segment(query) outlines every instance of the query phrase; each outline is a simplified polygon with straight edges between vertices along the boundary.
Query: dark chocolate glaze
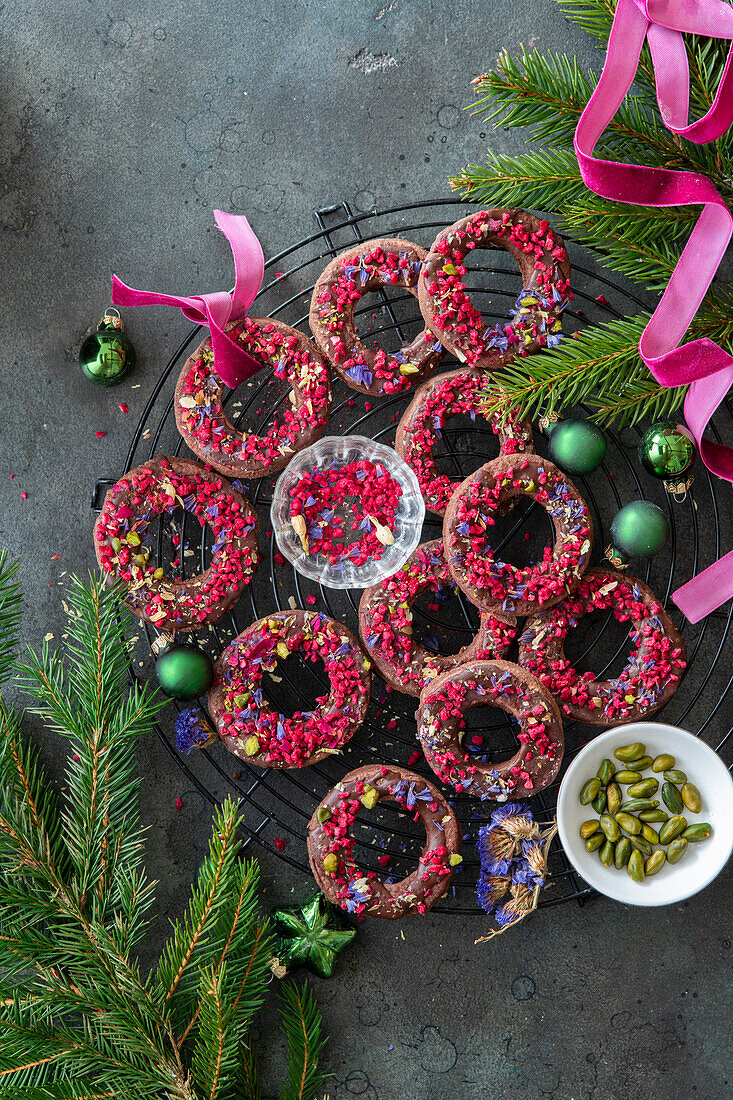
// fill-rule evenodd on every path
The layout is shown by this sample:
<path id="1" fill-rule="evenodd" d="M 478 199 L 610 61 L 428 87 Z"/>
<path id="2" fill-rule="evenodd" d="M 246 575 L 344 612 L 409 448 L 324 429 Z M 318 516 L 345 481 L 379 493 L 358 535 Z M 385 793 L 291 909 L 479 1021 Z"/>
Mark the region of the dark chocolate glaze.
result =
<path id="1" fill-rule="evenodd" d="M 378 247 L 385 253 L 406 254 L 413 264 L 422 263 L 428 254 L 425 250 L 406 240 L 395 238 L 381 238 L 361 243 L 341 253 L 331 261 L 315 284 L 310 307 L 309 322 L 315 341 L 333 369 L 351 389 L 378 397 L 384 394 L 383 383 L 376 375 L 368 385 L 348 375 L 342 361 L 337 361 L 334 356 L 334 340 L 339 337 L 346 346 L 345 359 L 356 355 L 360 363 L 373 373 L 377 352 L 363 343 L 358 336 L 354 314 L 357 302 L 347 302 L 343 312 L 343 325 L 338 333 L 329 331 L 321 320 L 322 304 L 317 300 L 325 289 L 333 290 L 344 270 L 344 262 L 354 261 Z M 402 345 L 396 353 L 417 366 L 419 370 L 409 375 L 409 386 L 404 386 L 399 392 L 411 388 L 437 368 L 444 354 L 443 348 L 435 349 L 436 338 L 427 327 L 415 339 Z M 385 281 L 378 272 L 371 272 L 366 280 L 358 286 L 362 296 L 386 286 L 405 291 L 417 298 L 418 271 L 408 266 L 397 285 Z M 388 358 L 395 358 L 395 352 L 386 353 Z"/>
<path id="2" fill-rule="evenodd" d="M 174 396 L 174 413 L 178 430 L 188 447 L 203 461 L 232 478 L 261 478 L 281 471 L 297 453 L 317 441 L 323 434 L 327 426 L 327 415 L 322 422 L 306 425 L 293 443 L 288 442 L 288 450 L 267 464 L 262 463 L 256 456 L 241 457 L 236 454 L 231 455 L 197 439 L 184 423 L 184 409 L 180 403 L 186 378 L 197 361 L 210 351 L 212 339 L 208 335 L 187 359 L 179 375 Z M 296 336 L 301 350 L 306 352 L 318 363 L 322 365 L 328 389 L 328 403 L 329 411 L 332 397 L 329 366 L 312 341 L 298 330 L 273 318 L 249 317 L 255 324 L 270 325 L 285 336 Z M 211 365 L 206 382 L 206 393 L 211 404 L 217 408 L 216 415 L 228 435 L 241 444 L 246 436 L 230 422 L 222 404 L 224 385 Z M 291 383 L 294 408 L 299 410 L 307 399 L 299 385 Z M 263 358 L 263 368 L 276 367 L 279 353 L 271 360 Z M 242 322 L 231 322 L 225 329 L 230 331 L 240 326 Z"/>
<path id="3" fill-rule="evenodd" d="M 444 516 L 443 530 L 446 561 L 455 581 L 477 607 L 492 611 L 501 618 L 509 612 L 518 615 L 532 614 L 553 606 L 574 590 L 590 563 L 593 525 L 589 510 L 575 486 L 556 466 L 534 453 L 502 456 L 486 464 L 463 481 L 454 492 Z M 540 604 L 537 599 L 512 597 L 509 601 L 496 597 L 486 588 L 478 588 L 470 579 L 462 559 L 471 540 L 457 532 L 457 513 L 462 496 L 476 480 L 487 489 L 493 488 L 495 482 L 511 470 L 535 480 L 536 490 L 542 487 L 539 482 L 540 471 L 568 486 L 573 503 L 584 510 L 583 522 L 588 528 L 587 546 L 582 551 L 578 566 L 572 569 L 562 568 L 563 590 Z M 561 512 L 553 515 L 548 511 L 554 530 L 553 568 L 561 569 L 557 562 L 564 552 L 572 524 L 569 516 Z M 505 503 L 521 495 L 526 495 L 522 489 L 507 485 L 500 496 L 498 514 Z"/>
<path id="4" fill-rule="evenodd" d="M 542 678 L 548 689 L 552 691 L 549 676 L 545 679 L 542 669 L 554 662 L 565 662 L 564 639 L 567 632 L 557 621 L 572 609 L 572 627 L 577 618 L 594 610 L 596 603 L 582 592 L 586 581 L 592 583 L 600 582 L 611 602 L 618 598 L 619 605 L 629 588 L 634 599 L 649 609 L 649 617 L 625 617 L 631 629 L 639 633 L 639 644 L 636 665 L 643 666 L 645 676 L 657 658 L 646 631 L 652 623 L 670 644 L 676 679 L 669 678 L 646 693 L 633 683 L 629 685 L 629 696 L 637 696 L 636 701 L 629 703 L 624 690 L 624 708 L 619 714 L 609 713 L 607 704 L 617 691 L 618 678 L 614 681 L 581 678 L 581 687 L 589 692 L 595 706 L 580 705 L 571 692 L 556 697 L 567 717 L 587 724 L 608 728 L 644 719 L 664 705 L 679 687 L 679 676 L 686 662 L 687 651 L 685 641 L 651 589 L 637 578 L 602 566 L 590 568 L 582 579 L 580 587 L 570 597 L 547 612 L 527 620 L 520 639 L 519 662 Z M 639 668 L 626 665 L 631 679 L 639 675 Z M 538 657 L 536 646 L 542 642 L 542 656 Z"/>
<path id="5" fill-rule="evenodd" d="M 266 754 L 249 755 L 245 750 L 246 737 L 222 733 L 225 727 L 222 718 L 227 711 L 222 677 L 226 672 L 233 657 L 241 646 L 251 640 L 253 652 L 258 644 L 264 623 L 276 619 L 287 624 L 285 630 L 277 636 L 281 640 L 301 634 L 318 615 L 323 624 L 330 624 L 337 629 L 340 638 L 353 647 L 354 654 L 363 659 L 363 652 L 359 642 L 348 628 L 321 613 L 299 609 L 274 613 L 252 624 L 232 641 L 216 662 L 214 672 L 214 685 L 207 695 L 207 705 L 210 716 L 226 748 L 235 755 L 253 766 L 265 768 L 287 769 L 315 764 L 330 756 L 348 740 L 364 721 L 369 703 L 371 683 L 371 671 L 361 668 L 361 691 L 348 700 L 354 705 L 350 732 L 339 739 L 338 744 L 327 744 L 319 751 L 313 753 L 300 764 L 293 764 L 283 760 L 268 759 Z M 333 714 L 336 709 L 332 691 L 326 701 L 320 709 L 320 713 Z"/>
<path id="6" fill-rule="evenodd" d="M 450 352 L 462 362 L 466 362 L 465 347 L 458 336 L 437 327 L 433 317 L 440 315 L 439 302 L 428 289 L 445 263 L 445 257 L 435 250 L 438 243 L 446 239 L 452 247 L 460 243 L 459 232 L 464 232 L 466 226 L 477 215 L 473 214 L 459 220 L 439 233 L 431 247 L 424 264 L 418 288 L 419 305 L 426 325 Z M 535 267 L 535 255 L 522 250 L 509 240 L 497 235 L 498 224 L 493 231 L 488 225 L 481 239 L 475 242 L 476 248 L 497 249 L 506 251 L 515 259 L 521 275 L 523 290 L 533 293 L 538 289 L 538 273 Z M 507 213 L 511 224 L 523 224 L 532 234 L 540 230 L 540 219 L 526 210 L 497 208 L 487 211 L 490 220 L 499 224 Z M 514 358 L 517 352 L 511 348 L 503 351 L 487 347 L 486 352 L 474 365 L 489 371 L 499 369 L 503 363 Z M 550 252 L 544 251 L 541 259 L 551 268 L 553 286 L 559 279 L 569 281 L 572 269 L 568 258 L 557 264 Z M 533 340 L 524 347 L 524 354 L 531 354 L 539 350 L 538 340 Z M 556 245 L 563 246 L 563 240 L 553 229 L 552 234 Z"/>
<path id="7" fill-rule="evenodd" d="M 333 876 L 326 873 L 323 860 L 329 850 L 330 840 L 326 826 L 318 821 L 318 810 L 322 808 L 334 812 L 340 804 L 340 793 L 346 791 L 358 800 L 356 785 L 360 780 L 376 790 L 380 800 L 399 802 L 392 793 L 395 787 L 402 782 L 413 785 L 416 792 L 430 792 L 430 801 L 416 797 L 412 812 L 417 812 L 426 831 L 426 840 L 420 859 L 442 847 L 447 850 L 443 865 L 451 868 L 448 873 L 440 875 L 420 862 L 411 874 L 396 883 L 388 884 L 377 878 L 367 878 L 369 895 L 364 904 L 363 914 L 386 919 L 395 919 L 429 910 L 435 902 L 447 892 L 454 873 L 449 856 L 458 857 L 462 847 L 462 833 L 455 814 L 442 794 L 430 782 L 398 765 L 368 765 L 349 772 L 322 800 L 309 822 L 308 849 L 310 865 L 318 885 L 329 900 L 345 908 L 344 886 Z M 345 859 L 343 877 L 351 882 L 363 880 L 364 874 L 351 859 Z"/>
<path id="8" fill-rule="evenodd" d="M 182 595 L 193 595 L 204 586 L 211 571 L 211 566 L 203 572 L 182 580 L 171 581 L 165 577 L 158 579 L 149 576 L 142 587 L 128 585 L 127 606 L 140 619 L 150 622 L 155 629 L 182 632 L 201 630 L 218 621 L 236 603 L 251 577 L 251 571 L 239 585 L 232 587 L 226 597 L 212 606 L 205 621 L 200 622 L 184 609 L 182 620 L 173 622 L 153 622 L 145 612 L 145 604 L 156 594 L 172 595 L 175 601 Z M 246 536 L 233 538 L 229 548 L 237 550 L 250 549 L 253 568 L 259 557 L 257 538 L 257 517 L 246 498 L 238 492 L 220 474 L 208 471 L 197 461 L 179 457 L 157 456 L 127 472 L 121 480 L 140 470 L 150 470 L 161 480 L 167 472 L 162 463 L 163 459 L 174 472 L 182 476 L 206 476 L 208 480 L 216 480 L 222 483 L 220 497 L 228 497 L 239 503 L 241 516 L 249 517 L 252 525 Z M 133 505 L 131 491 L 117 490 L 114 485 L 107 493 L 97 525 L 107 512 L 124 503 L 140 515 Z M 100 549 L 108 540 L 97 542 L 95 526 L 95 550 L 98 562 L 102 564 Z M 114 573 L 104 574 L 110 583 L 116 583 L 119 578 Z"/>
<path id="9" fill-rule="evenodd" d="M 427 761 L 441 780 L 475 797 L 503 801 L 529 797 L 548 786 L 558 774 L 563 757 L 564 743 L 562 716 L 553 697 L 536 677 L 517 665 L 506 661 L 496 660 L 463 665 L 439 677 L 423 692 L 417 713 L 418 735 Z M 445 713 L 445 699 L 452 685 L 457 685 L 461 696 L 448 709 L 460 709 L 461 715 L 475 706 L 496 706 L 512 716 L 519 723 L 519 733 L 529 739 L 520 742 L 518 752 L 498 764 L 482 762 L 465 752 L 461 745 L 461 717 Z M 545 737 L 552 747 L 541 751 Z M 512 774 L 512 768 L 520 769 L 518 774 Z"/>

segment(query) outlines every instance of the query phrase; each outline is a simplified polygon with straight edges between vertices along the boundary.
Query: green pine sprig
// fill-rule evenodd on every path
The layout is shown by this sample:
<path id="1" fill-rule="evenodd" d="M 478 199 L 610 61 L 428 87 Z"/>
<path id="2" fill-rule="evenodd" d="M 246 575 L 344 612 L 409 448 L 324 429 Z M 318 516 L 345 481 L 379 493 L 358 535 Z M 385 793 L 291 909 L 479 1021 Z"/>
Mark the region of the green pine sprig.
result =
<path id="1" fill-rule="evenodd" d="M 288 1080 L 281 1094 L 281 1100 L 309 1100 L 323 1085 L 323 1077 L 319 1068 L 321 1057 L 326 1041 L 321 1035 L 322 1021 L 314 998 L 307 986 L 298 987 L 285 985 L 282 989 L 280 1011 L 283 1029 L 287 1039 L 289 1068 Z"/>
<path id="2" fill-rule="evenodd" d="M 663 209 L 629 206 L 601 198 L 584 187 L 572 145 L 577 120 L 597 83 L 596 74 L 582 71 L 575 58 L 522 49 L 517 59 L 502 51 L 494 70 L 474 80 L 477 97 L 472 109 L 500 126 L 525 130 L 528 140 L 541 146 L 512 156 L 488 151 L 485 165 L 469 165 L 451 179 L 451 186 L 468 200 L 490 207 L 519 206 L 549 213 L 562 232 L 592 250 L 607 267 L 656 292 L 664 289 L 700 211 L 694 207 Z M 622 425 L 666 416 L 682 404 L 685 388 L 669 391 L 657 385 L 638 356 L 635 345 L 650 315 L 641 315 L 628 322 L 610 322 L 565 340 L 552 352 L 517 360 L 492 377 L 506 393 L 500 404 L 489 393 L 486 407 L 506 409 L 506 397 L 524 416 L 569 407 L 581 401 L 590 405 L 600 423 Z M 628 162 L 705 173 L 729 202 L 733 203 L 733 182 L 727 167 L 733 151 L 733 132 L 702 147 L 678 138 L 665 129 L 658 114 L 652 60 L 645 46 L 634 87 L 598 144 L 598 153 Z M 712 102 L 726 62 L 727 43 L 690 37 L 687 41 L 690 70 L 690 100 L 693 113 L 703 114 Z M 709 291 L 686 339 L 707 335 L 733 353 L 733 326 L 730 322 L 730 295 L 717 289 Z M 557 0 L 567 16 L 606 46 L 615 8 L 613 0 Z"/>
<path id="3" fill-rule="evenodd" d="M 21 716 L 0 697 L 0 1100 L 231 1100 L 258 1095 L 255 1057 L 247 1041 L 252 1019 L 267 995 L 274 932 L 258 910 L 258 864 L 243 859 L 238 830 L 242 815 L 230 799 L 216 813 L 208 851 L 184 915 L 174 923 L 158 965 L 144 975 L 135 953 L 150 929 L 155 885 L 146 879 L 144 863 L 146 833 L 138 814 L 139 777 L 134 759 L 138 740 L 148 733 L 164 700 L 129 679 L 130 620 L 116 593 L 99 577 L 86 584 L 73 578 L 68 598 L 69 622 L 64 645 L 27 656 L 18 683 L 33 697 L 33 711 L 67 742 L 70 753 L 61 803 L 22 730 Z M 288 1044 L 290 1074 L 282 1100 L 312 1100 L 325 1079 L 320 1013 L 306 986 L 285 985 L 283 1023 Z M 0 670 L 11 670 L 21 601 L 13 564 L 0 552 Z M 293 1092 L 294 1073 L 302 1086 Z"/>

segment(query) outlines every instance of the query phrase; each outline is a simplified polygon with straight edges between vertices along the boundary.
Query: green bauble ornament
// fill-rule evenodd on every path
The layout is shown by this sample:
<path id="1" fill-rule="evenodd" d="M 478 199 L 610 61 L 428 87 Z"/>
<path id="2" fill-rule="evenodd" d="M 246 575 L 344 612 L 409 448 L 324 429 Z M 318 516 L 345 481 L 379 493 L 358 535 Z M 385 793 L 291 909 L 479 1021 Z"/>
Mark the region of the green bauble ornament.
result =
<path id="1" fill-rule="evenodd" d="M 561 421 L 554 426 L 549 437 L 549 454 L 553 463 L 569 474 L 588 474 L 598 468 L 604 460 L 607 448 L 607 443 L 604 433 L 593 423 L 580 419 L 569 419 Z"/>
<path id="2" fill-rule="evenodd" d="M 133 344 L 124 333 L 124 326 L 121 318 L 113 313 L 107 312 L 99 322 L 96 333 L 88 335 L 81 345 L 79 355 L 82 372 L 87 380 L 97 385 L 112 386 L 122 381 L 135 366 L 136 354 Z"/>
<path id="3" fill-rule="evenodd" d="M 664 546 L 669 538 L 670 530 L 669 520 L 663 511 L 656 505 L 648 501 L 641 500 L 627 504 L 615 516 L 611 526 L 611 536 L 614 547 L 627 557 L 647 557 L 658 553 Z"/>
<path id="4" fill-rule="evenodd" d="M 196 646 L 188 644 L 173 644 L 158 656 L 155 667 L 158 681 L 164 693 L 173 699 L 188 700 L 201 696 L 209 690 L 213 681 L 213 665 L 210 657 Z"/>
<path id="5" fill-rule="evenodd" d="M 303 906 L 277 909 L 273 914 L 277 936 L 276 964 L 283 969 L 277 975 L 283 975 L 290 967 L 300 965 L 306 966 L 321 977 L 328 978 L 332 976 L 338 953 L 354 939 L 357 931 L 334 905 L 320 893 L 310 898 Z"/>
<path id="6" fill-rule="evenodd" d="M 691 435 L 686 428 L 671 421 L 662 421 L 651 426 L 643 436 L 638 446 L 638 454 L 641 465 L 651 475 L 664 481 L 666 490 L 676 496 L 685 492 L 692 484 L 693 476 L 690 472 L 696 457 L 696 448 Z"/>

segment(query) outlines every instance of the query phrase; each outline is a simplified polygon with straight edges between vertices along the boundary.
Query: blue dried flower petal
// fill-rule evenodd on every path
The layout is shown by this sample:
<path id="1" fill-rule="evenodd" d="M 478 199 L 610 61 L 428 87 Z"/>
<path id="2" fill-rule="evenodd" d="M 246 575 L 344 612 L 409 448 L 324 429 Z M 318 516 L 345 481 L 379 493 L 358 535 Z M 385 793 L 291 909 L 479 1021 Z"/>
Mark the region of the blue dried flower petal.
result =
<path id="1" fill-rule="evenodd" d="M 206 727 L 197 711 L 193 708 L 187 708 L 178 714 L 175 724 L 176 746 L 179 751 L 188 754 L 195 748 L 205 744 L 208 740 L 210 731 Z"/>

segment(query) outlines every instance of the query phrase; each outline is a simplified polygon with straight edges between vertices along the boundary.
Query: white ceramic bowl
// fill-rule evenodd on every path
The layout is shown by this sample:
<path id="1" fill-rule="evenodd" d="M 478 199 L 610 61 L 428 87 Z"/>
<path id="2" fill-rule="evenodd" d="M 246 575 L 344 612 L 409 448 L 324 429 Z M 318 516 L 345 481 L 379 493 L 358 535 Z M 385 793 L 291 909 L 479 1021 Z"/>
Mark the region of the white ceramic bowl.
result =
<path id="1" fill-rule="evenodd" d="M 277 480 L 271 506 L 271 520 L 278 548 L 299 573 L 331 588 L 342 589 L 366 588 L 397 572 L 420 542 L 425 512 L 425 505 L 415 473 L 394 449 L 362 436 L 352 435 L 340 437 L 324 437 L 296 455 Z M 394 543 L 388 546 L 378 560 L 370 560 L 359 567 L 345 557 L 340 568 L 333 566 L 323 555 L 305 553 L 290 521 L 290 491 L 304 474 L 316 468 L 330 468 L 335 462 L 340 465 L 365 459 L 374 462 L 380 462 L 391 476 L 401 484 L 402 492 L 394 523 Z"/>
<path id="2" fill-rule="evenodd" d="M 700 739 L 683 730 L 662 723 L 636 722 L 610 730 L 594 738 L 573 760 L 564 777 L 558 794 L 557 817 L 560 840 L 568 858 L 582 878 L 600 893 L 623 903 L 644 906 L 659 906 L 679 902 L 702 890 L 721 872 L 733 850 L 733 780 L 723 760 Z M 701 792 L 703 804 L 699 815 L 683 810 L 688 823 L 709 822 L 713 832 L 707 840 L 689 844 L 681 861 L 675 865 L 665 864 L 659 872 L 640 883 L 633 881 L 626 871 L 602 866 L 597 853 L 588 853 L 578 830 L 583 821 L 596 816 L 593 807 L 579 804 L 579 793 L 585 781 L 594 776 L 604 758 L 612 758 L 620 770 L 623 766 L 612 754 L 617 747 L 639 741 L 644 743 L 650 756 L 667 753 L 675 757 L 675 767 L 682 770 Z M 645 777 L 656 773 L 647 770 Z"/>

